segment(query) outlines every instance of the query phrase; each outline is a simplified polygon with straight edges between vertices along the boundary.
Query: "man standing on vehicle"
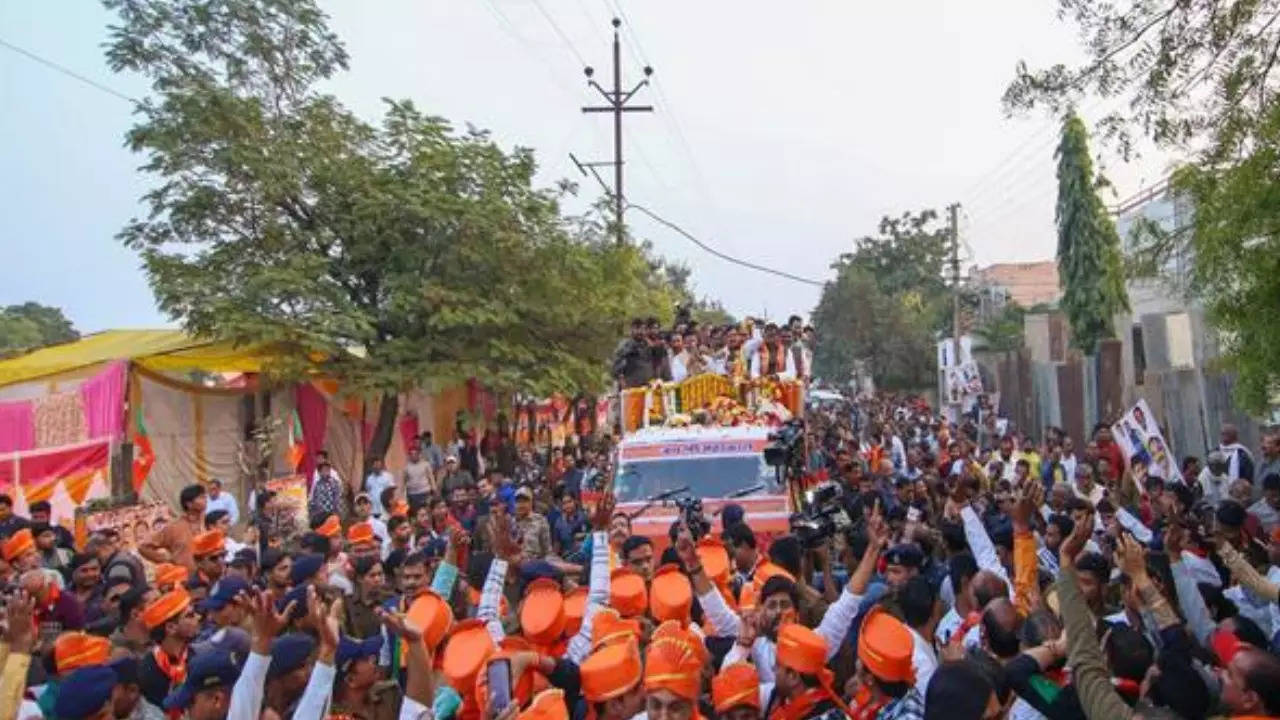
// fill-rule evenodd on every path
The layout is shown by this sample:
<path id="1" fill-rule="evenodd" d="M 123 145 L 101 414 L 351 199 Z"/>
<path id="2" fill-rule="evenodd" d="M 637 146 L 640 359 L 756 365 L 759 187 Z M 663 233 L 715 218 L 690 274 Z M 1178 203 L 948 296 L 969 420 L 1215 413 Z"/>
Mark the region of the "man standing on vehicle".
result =
<path id="1" fill-rule="evenodd" d="M 612 367 L 613 374 L 623 388 L 641 387 L 647 384 L 653 377 L 653 366 L 650 353 L 649 343 L 646 336 L 644 319 L 633 318 L 630 325 L 631 335 L 621 343 L 615 352 Z"/>

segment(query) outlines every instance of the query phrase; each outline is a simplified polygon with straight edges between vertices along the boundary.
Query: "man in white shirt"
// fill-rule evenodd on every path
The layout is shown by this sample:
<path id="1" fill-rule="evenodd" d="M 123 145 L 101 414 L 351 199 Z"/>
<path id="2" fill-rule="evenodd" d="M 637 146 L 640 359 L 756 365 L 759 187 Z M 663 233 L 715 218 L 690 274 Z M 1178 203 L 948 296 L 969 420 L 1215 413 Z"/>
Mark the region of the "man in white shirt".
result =
<path id="1" fill-rule="evenodd" d="M 671 373 L 671 378 L 673 382 L 681 382 L 688 374 L 687 368 L 685 362 L 683 339 L 682 333 L 674 332 L 670 334 L 668 342 L 668 350 L 669 362 Z"/>
<path id="2" fill-rule="evenodd" d="M 373 458 L 370 471 L 366 479 L 364 490 L 372 501 L 372 516 L 378 518 L 384 518 L 387 512 L 381 502 L 382 493 L 386 488 L 395 486 L 395 478 L 385 467 L 383 458 Z"/>
<path id="3" fill-rule="evenodd" d="M 204 513 L 206 517 L 215 510 L 222 510 L 226 512 L 230 520 L 230 524 L 234 526 L 239 521 L 239 513 L 237 501 L 228 493 L 223 492 L 221 479 L 211 478 L 209 482 L 207 494 L 207 504 Z"/>

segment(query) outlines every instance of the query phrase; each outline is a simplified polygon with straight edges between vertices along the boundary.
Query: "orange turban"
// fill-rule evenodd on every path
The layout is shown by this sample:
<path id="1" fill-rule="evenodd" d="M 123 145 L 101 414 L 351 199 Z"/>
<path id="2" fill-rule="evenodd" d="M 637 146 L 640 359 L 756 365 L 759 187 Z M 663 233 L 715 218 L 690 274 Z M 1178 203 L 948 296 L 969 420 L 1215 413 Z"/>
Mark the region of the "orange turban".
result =
<path id="1" fill-rule="evenodd" d="M 598 703 L 621 696 L 636 686 L 641 676 L 643 669 L 638 645 L 636 639 L 629 639 L 624 642 L 606 646 L 587 657 L 580 666 L 581 692 L 588 702 Z"/>
<path id="2" fill-rule="evenodd" d="M 34 538 L 32 532 L 29 528 L 23 528 L 12 535 L 3 542 L 3 554 L 6 561 L 11 563 L 26 554 L 27 552 L 35 550 Z"/>
<path id="3" fill-rule="evenodd" d="M 650 586 L 649 605 L 652 617 L 656 621 L 676 620 L 683 624 L 689 623 L 692 604 L 692 587 L 688 579 L 676 564 L 667 564 L 659 568 L 655 574 Z"/>
<path id="4" fill-rule="evenodd" d="M 593 617 L 592 634 L 592 650 L 598 650 L 605 646 L 616 644 L 632 639 L 639 641 L 641 634 L 641 629 L 638 619 L 623 619 L 615 609 L 606 607 L 598 610 Z"/>
<path id="5" fill-rule="evenodd" d="M 725 545 L 720 541 L 710 536 L 706 536 L 699 541 L 696 550 L 704 571 L 708 578 L 716 585 L 724 585 L 729 582 L 730 574 L 730 557 Z"/>
<path id="6" fill-rule="evenodd" d="M 585 613 L 585 608 L 589 589 L 584 586 L 580 586 L 564 596 L 564 607 L 566 622 L 564 632 L 565 636 L 574 636 L 580 629 Z"/>
<path id="7" fill-rule="evenodd" d="M 197 557 L 201 557 L 225 552 L 225 537 L 221 531 L 215 529 L 206 531 L 195 536 L 192 541 L 192 554 Z"/>
<path id="8" fill-rule="evenodd" d="M 687 643 L 698 655 L 701 662 L 710 663 L 712 659 L 711 653 L 706 647 L 702 637 L 698 636 L 693 630 L 684 626 L 679 620 L 669 620 L 661 623 L 652 633 L 650 640 L 651 642 L 664 638 L 672 638 Z"/>
<path id="9" fill-rule="evenodd" d="M 564 597 L 558 582 L 549 578 L 539 578 L 528 584 L 520 615 L 520 624 L 524 635 L 532 642 L 538 645 L 546 646 L 554 644 L 562 636 L 566 622 Z"/>
<path id="10" fill-rule="evenodd" d="M 445 647 L 441 669 L 449 683 L 464 698 L 473 694 L 477 676 L 488 659 L 497 650 L 483 620 L 471 618 L 457 624 Z"/>
<path id="11" fill-rule="evenodd" d="M 914 674 L 912 662 L 913 644 L 911 634 L 906 625 L 879 606 L 869 612 L 863 621 L 859 635 L 857 653 L 859 659 L 873 675 L 887 682 L 897 682 L 914 683 Z M 779 660 L 781 663 L 781 637 L 779 643 Z"/>
<path id="12" fill-rule="evenodd" d="M 611 597 L 610 606 L 616 609 L 622 617 L 632 617 L 644 615 L 647 605 L 647 593 L 643 577 L 634 571 L 627 568 L 617 568 L 611 574 Z"/>
<path id="13" fill-rule="evenodd" d="M 341 533 L 341 524 L 337 514 L 330 514 L 315 530 L 316 533 L 331 538 L 338 537 Z"/>
<path id="14" fill-rule="evenodd" d="M 700 653 L 695 650 L 688 640 L 673 636 L 655 637 L 650 644 L 645 659 L 644 683 L 647 691 L 667 690 L 680 697 L 693 702 L 697 702 L 701 681 L 701 673 L 703 664 Z"/>
<path id="15" fill-rule="evenodd" d="M 428 590 L 418 595 L 408 609 L 407 618 L 412 624 L 421 630 L 428 649 L 435 649 L 450 630 L 454 619 L 451 607 L 435 592 Z"/>
<path id="16" fill-rule="evenodd" d="M 110 642 L 107 638 L 88 634 L 84 632 L 63 632 L 56 639 L 54 649 L 55 663 L 58 674 L 63 675 L 83 666 L 106 664 L 110 654 Z"/>
<path id="17" fill-rule="evenodd" d="M 563 691 L 557 688 L 550 688 L 538 694 L 526 710 L 518 714 L 518 720 L 568 720 L 569 717 Z"/>
<path id="18" fill-rule="evenodd" d="M 177 588 L 163 595 L 145 607 L 141 614 L 141 619 L 148 630 L 153 630 L 187 609 L 191 602 L 190 595 L 182 588 Z"/>
<path id="19" fill-rule="evenodd" d="M 760 711 L 761 707 L 759 695 L 760 682 L 758 673 L 753 665 L 745 662 L 737 662 L 726 667 L 712 679 L 711 685 L 714 708 L 717 714 L 724 715 L 735 707 L 745 705 Z"/>
<path id="20" fill-rule="evenodd" d="M 188 572 L 185 567 L 169 563 L 160 563 L 155 566 L 155 581 L 156 585 L 177 585 L 185 582 L 188 577 Z"/>
<path id="21" fill-rule="evenodd" d="M 374 542 L 375 537 L 371 523 L 366 522 L 362 522 L 352 525 L 347 532 L 347 541 L 353 545 Z"/>

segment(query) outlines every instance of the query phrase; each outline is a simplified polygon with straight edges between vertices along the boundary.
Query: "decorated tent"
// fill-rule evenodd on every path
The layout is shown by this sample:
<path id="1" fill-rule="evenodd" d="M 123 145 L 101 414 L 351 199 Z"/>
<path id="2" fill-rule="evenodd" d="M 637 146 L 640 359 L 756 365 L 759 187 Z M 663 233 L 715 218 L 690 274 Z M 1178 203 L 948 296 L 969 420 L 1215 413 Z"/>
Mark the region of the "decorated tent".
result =
<path id="1" fill-rule="evenodd" d="M 245 347 L 194 338 L 178 330 L 115 330 L 0 361 L 0 491 L 10 495 L 20 513 L 34 500 L 50 499 L 56 521 L 69 522 L 77 506 L 112 495 L 112 467 L 114 462 L 117 491 L 130 484 L 142 499 L 175 505 L 182 486 L 217 478 L 243 502 L 248 496 L 249 468 L 257 460 L 249 428 L 266 424 L 275 429 L 271 474 L 311 473 L 315 451 L 325 448 L 340 476 L 355 486 L 359 483 L 364 451 L 376 423 L 377 405 L 344 395 L 336 382 L 321 379 L 295 385 L 260 387 L 256 373 L 283 348 Z M 408 438 L 431 429 L 442 442 L 450 438 L 459 413 L 490 417 L 493 402 L 470 384 L 435 394 L 412 392 L 401 395 L 399 420 L 386 458 L 391 468 L 401 467 Z M 208 376 L 236 374 L 236 381 L 211 384 Z"/>

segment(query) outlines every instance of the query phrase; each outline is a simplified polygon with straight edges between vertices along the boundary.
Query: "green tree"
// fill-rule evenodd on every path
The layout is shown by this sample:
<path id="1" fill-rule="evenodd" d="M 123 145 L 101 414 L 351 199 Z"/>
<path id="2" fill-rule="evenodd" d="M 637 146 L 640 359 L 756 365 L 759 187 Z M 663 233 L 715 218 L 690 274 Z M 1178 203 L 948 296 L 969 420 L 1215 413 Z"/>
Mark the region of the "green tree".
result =
<path id="1" fill-rule="evenodd" d="M 435 388 L 474 377 L 498 389 L 538 393 L 600 388 L 608 358 L 630 314 L 660 313 L 672 303 L 668 289 L 655 280 L 645 249 L 600 241 L 598 220 L 561 218 L 556 191 L 534 188 L 535 157 L 527 147 L 504 151 L 480 130 L 460 131 L 403 100 L 388 100 L 380 122 L 366 122 L 318 87 L 348 64 L 347 53 L 313 0 L 103 0 L 121 20 L 111 28 L 106 55 L 113 70 L 138 73 L 151 79 L 153 94 L 137 107 L 138 122 L 126 135 L 129 148 L 143 155 L 155 189 L 144 195 L 147 215 L 129 222 L 118 237 L 140 253 L 159 306 L 191 332 L 247 343 L 276 343 L 295 348 L 268 369 L 282 379 L 317 370 L 339 379 L 346 389 L 379 399 L 378 423 L 368 456 L 380 456 L 389 442 L 397 411 L 397 392 L 408 387 Z"/>
<path id="2" fill-rule="evenodd" d="M 1027 311 L 1015 302 L 1009 301 L 1001 308 L 1000 312 L 974 328 L 973 334 L 984 342 L 988 350 L 1011 351 L 1023 347 L 1024 329 L 1024 319 Z"/>
<path id="3" fill-rule="evenodd" d="M 66 318 L 61 309 L 34 302 L 27 302 L 20 305 L 11 305 L 0 311 L 0 354 L 8 354 L 75 340 L 80 337 L 71 322 Z"/>
<path id="4" fill-rule="evenodd" d="M 1276 346 L 1271 312 L 1280 293 L 1280 274 L 1268 271 L 1276 256 L 1274 212 L 1280 197 L 1280 176 L 1275 172 L 1277 93 L 1280 88 L 1280 0 L 1190 0 L 1175 2 L 1106 3 L 1095 0 L 1059 0 L 1060 16 L 1075 24 L 1089 58 L 1076 66 L 1060 64 L 1034 69 L 1022 63 L 1003 97 L 1007 112 L 1043 108 L 1056 115 L 1090 95 L 1120 101 L 1099 123 L 1100 134 L 1127 155 L 1142 135 L 1191 159 L 1190 165 L 1174 175 L 1173 188 L 1193 201 L 1193 220 L 1185 227 L 1160 229 L 1142 223 L 1129 262 L 1130 272 L 1161 276 L 1165 258 L 1178 254 L 1190 260 L 1191 278 L 1164 278 L 1203 298 L 1211 322 L 1218 328 L 1226 366 L 1237 373 L 1236 399 L 1244 408 L 1261 414 L 1280 390 L 1280 368 L 1265 354 Z"/>
<path id="5" fill-rule="evenodd" d="M 949 292 L 943 279 L 943 267 L 947 256 L 948 234 L 933 210 L 882 218 L 876 235 L 857 239 L 853 252 L 843 254 L 832 267 L 838 272 L 835 281 L 826 284 L 811 318 L 818 336 L 814 360 L 815 375 L 840 381 L 850 376 L 858 360 L 866 361 L 877 386 L 892 389 L 915 389 L 932 385 L 936 368 L 934 344 L 937 331 L 949 327 L 951 307 Z"/>
<path id="6" fill-rule="evenodd" d="M 1072 344 L 1087 353 L 1092 353 L 1100 339 L 1114 337 L 1114 315 L 1128 309 L 1118 238 L 1115 228 L 1097 192 L 1100 180 L 1095 177 L 1089 152 L 1087 130 L 1078 116 L 1071 112 L 1064 120 L 1061 140 L 1056 152 L 1058 188 L 1056 215 L 1058 238 L 1057 258 L 1059 275 L 1064 291 L 1060 304 L 1070 323 Z"/>

